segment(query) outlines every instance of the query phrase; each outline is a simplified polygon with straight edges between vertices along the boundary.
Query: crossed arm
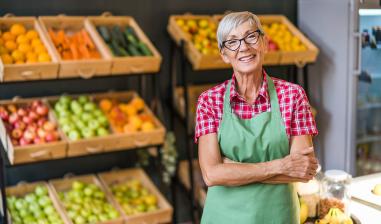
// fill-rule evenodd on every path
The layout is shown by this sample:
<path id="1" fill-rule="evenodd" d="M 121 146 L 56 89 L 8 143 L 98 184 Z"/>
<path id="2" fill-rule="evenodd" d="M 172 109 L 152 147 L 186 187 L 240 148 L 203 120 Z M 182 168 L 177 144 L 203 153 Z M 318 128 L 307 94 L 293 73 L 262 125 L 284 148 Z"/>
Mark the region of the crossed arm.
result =
<path id="1" fill-rule="evenodd" d="M 313 150 L 311 136 L 307 135 L 291 137 L 290 146 L 290 154 L 284 158 L 261 163 L 241 163 L 235 162 L 221 156 L 216 133 L 212 133 L 199 137 L 199 161 L 204 181 L 209 186 L 221 185 L 226 186 L 238 186 L 256 182 L 276 184 L 295 182 L 306 182 L 311 179 L 315 175 L 317 167 L 317 162 Z"/>

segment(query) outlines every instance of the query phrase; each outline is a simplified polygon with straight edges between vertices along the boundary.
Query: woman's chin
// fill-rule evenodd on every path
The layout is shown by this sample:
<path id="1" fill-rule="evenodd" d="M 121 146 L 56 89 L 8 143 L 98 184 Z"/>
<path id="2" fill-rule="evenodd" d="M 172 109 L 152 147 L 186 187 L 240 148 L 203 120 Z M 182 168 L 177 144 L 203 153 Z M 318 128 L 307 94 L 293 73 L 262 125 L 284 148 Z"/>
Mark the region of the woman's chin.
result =
<path id="1" fill-rule="evenodd" d="M 258 70 L 259 68 L 259 66 L 257 62 L 253 62 L 249 64 L 244 63 L 246 64 L 241 63 L 234 68 L 235 71 L 242 73 L 252 73 Z"/>

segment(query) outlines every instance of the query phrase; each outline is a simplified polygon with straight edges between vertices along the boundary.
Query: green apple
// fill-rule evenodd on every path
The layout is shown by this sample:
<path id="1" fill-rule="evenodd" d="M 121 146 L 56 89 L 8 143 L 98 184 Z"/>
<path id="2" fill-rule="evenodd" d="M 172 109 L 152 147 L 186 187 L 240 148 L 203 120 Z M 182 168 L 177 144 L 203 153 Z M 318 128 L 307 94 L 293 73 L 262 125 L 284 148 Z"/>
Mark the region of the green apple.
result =
<path id="1" fill-rule="evenodd" d="M 108 120 L 106 116 L 102 115 L 101 115 L 97 117 L 97 119 L 100 124 L 100 125 L 104 126 L 108 126 Z"/>
<path id="2" fill-rule="evenodd" d="M 66 105 L 70 104 L 71 100 L 72 100 L 70 96 L 66 95 L 64 95 L 60 97 L 58 101 L 60 104 Z"/>
<path id="3" fill-rule="evenodd" d="M 88 127 L 93 130 L 95 130 L 99 128 L 100 127 L 100 123 L 96 120 L 90 120 L 88 123 Z"/>
<path id="4" fill-rule="evenodd" d="M 92 196 L 93 192 L 94 192 L 92 188 L 88 187 L 87 187 L 85 188 L 84 189 L 84 194 L 87 196 Z"/>
<path id="5" fill-rule="evenodd" d="M 37 196 L 41 196 L 48 195 L 48 191 L 47 187 L 43 186 L 39 185 L 41 186 L 37 186 L 35 189 L 35 193 Z"/>
<path id="6" fill-rule="evenodd" d="M 97 136 L 107 136 L 109 134 L 108 130 L 102 127 L 101 127 L 97 129 Z"/>
<path id="7" fill-rule="evenodd" d="M 74 219 L 74 223 L 77 224 L 81 224 L 86 223 L 86 219 L 83 217 L 79 215 L 77 215 Z"/>
<path id="8" fill-rule="evenodd" d="M 45 196 L 41 196 L 38 200 L 38 204 L 43 207 L 45 207 L 49 205 L 51 205 L 52 202 L 51 201 L 49 197 L 44 195 Z"/>
<path id="9" fill-rule="evenodd" d="M 78 181 L 73 181 L 72 184 L 72 189 L 75 190 L 83 190 L 85 186 L 86 185 L 82 182 Z"/>
<path id="10" fill-rule="evenodd" d="M 79 96 L 77 100 L 78 100 L 78 102 L 82 104 L 82 105 L 88 102 L 89 102 L 89 100 L 88 96 L 84 95 L 80 95 L 82 96 Z"/>
<path id="11" fill-rule="evenodd" d="M 91 102 L 88 102 L 84 104 L 83 109 L 86 111 L 90 112 L 94 111 L 97 107 L 95 103 Z"/>
<path id="12" fill-rule="evenodd" d="M 91 138 L 95 136 L 95 133 L 92 129 L 88 128 L 83 128 L 81 131 L 82 136 L 85 138 Z"/>
<path id="13" fill-rule="evenodd" d="M 72 123 L 66 123 L 68 124 L 63 124 L 62 123 L 61 128 L 63 132 L 68 133 L 72 130 L 76 128 L 75 127 Z"/>
<path id="14" fill-rule="evenodd" d="M 76 130 L 71 130 L 68 134 L 68 138 L 71 140 L 77 140 L 81 139 L 81 137 L 80 133 Z"/>
<path id="15" fill-rule="evenodd" d="M 15 208 L 18 210 L 25 209 L 27 205 L 26 201 L 24 201 L 24 200 L 20 198 L 21 199 L 16 199 L 15 204 Z"/>
<path id="16" fill-rule="evenodd" d="M 105 214 L 99 214 L 98 217 L 99 221 L 103 222 L 109 220 L 109 217 Z"/>
<path id="17" fill-rule="evenodd" d="M 96 109 L 92 112 L 94 116 L 95 117 L 104 116 L 104 114 L 100 109 Z"/>
<path id="18" fill-rule="evenodd" d="M 84 128 L 85 126 L 86 128 L 86 126 L 85 122 L 79 119 L 75 121 L 75 123 L 76 127 L 80 130 Z"/>
<path id="19" fill-rule="evenodd" d="M 87 112 L 83 112 L 81 116 L 81 120 L 87 122 L 93 119 L 93 115 L 91 113 Z"/>
<path id="20" fill-rule="evenodd" d="M 87 218 L 87 221 L 90 223 L 97 223 L 98 221 L 98 219 L 96 215 L 93 214 L 91 215 Z"/>

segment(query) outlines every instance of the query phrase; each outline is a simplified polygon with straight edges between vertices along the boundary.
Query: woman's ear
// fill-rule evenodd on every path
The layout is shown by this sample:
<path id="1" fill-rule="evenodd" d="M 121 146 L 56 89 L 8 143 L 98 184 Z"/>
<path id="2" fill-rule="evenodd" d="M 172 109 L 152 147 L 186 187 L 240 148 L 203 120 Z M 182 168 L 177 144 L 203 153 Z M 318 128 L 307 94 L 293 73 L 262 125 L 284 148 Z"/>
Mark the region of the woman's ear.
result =
<path id="1" fill-rule="evenodd" d="M 221 49 L 220 52 L 220 54 L 222 58 L 225 63 L 230 64 L 231 63 L 229 58 L 225 53 L 224 49 Z"/>
<path id="2" fill-rule="evenodd" d="M 268 46 L 269 40 L 267 36 L 268 35 L 264 35 L 262 41 L 263 39 L 263 44 L 262 42 L 263 46 L 263 50 L 265 54 L 266 53 L 268 52 Z"/>

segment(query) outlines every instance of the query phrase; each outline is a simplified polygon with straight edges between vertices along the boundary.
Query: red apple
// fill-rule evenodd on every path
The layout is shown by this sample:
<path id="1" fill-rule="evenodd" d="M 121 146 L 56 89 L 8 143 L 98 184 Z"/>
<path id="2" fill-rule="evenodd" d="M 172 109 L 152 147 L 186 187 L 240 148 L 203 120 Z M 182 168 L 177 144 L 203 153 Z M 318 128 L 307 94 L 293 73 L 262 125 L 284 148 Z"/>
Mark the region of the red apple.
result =
<path id="1" fill-rule="evenodd" d="M 20 146 L 24 146 L 30 144 L 31 141 L 28 140 L 23 137 L 19 140 L 19 142 Z"/>
<path id="2" fill-rule="evenodd" d="M 45 118 L 40 118 L 39 120 L 38 118 L 37 124 L 39 127 L 43 127 L 44 123 L 48 120 Z"/>
<path id="3" fill-rule="evenodd" d="M 34 144 L 38 144 L 45 143 L 46 142 L 44 138 L 42 138 L 38 137 L 34 139 L 33 142 Z"/>
<path id="4" fill-rule="evenodd" d="M 39 136 L 41 139 L 45 139 L 47 133 L 46 132 L 43 128 L 38 128 L 37 131 L 38 138 Z"/>
<path id="5" fill-rule="evenodd" d="M 12 113 L 9 117 L 9 121 L 12 125 L 13 124 L 18 121 L 19 121 L 20 118 L 17 113 Z"/>
<path id="6" fill-rule="evenodd" d="M 27 113 L 25 109 L 21 108 L 20 107 L 17 111 L 17 114 L 21 117 L 25 116 Z"/>
<path id="7" fill-rule="evenodd" d="M 42 101 L 38 100 L 36 100 L 32 102 L 32 108 L 36 109 L 38 106 L 42 105 Z"/>
<path id="8" fill-rule="evenodd" d="M 8 133 L 10 133 L 13 129 L 13 125 L 9 123 L 5 123 L 4 126 L 5 124 L 5 128 Z"/>
<path id="9" fill-rule="evenodd" d="M 26 124 L 22 121 L 20 120 L 14 123 L 14 128 L 18 129 L 23 130 L 26 128 Z"/>
<path id="10" fill-rule="evenodd" d="M 41 115 L 39 116 L 44 116 L 48 114 L 49 110 L 49 108 L 45 105 L 40 105 L 38 106 L 37 106 L 36 110 L 37 114 Z"/>
<path id="11" fill-rule="evenodd" d="M 20 129 L 15 128 L 17 129 L 12 130 L 11 135 L 12 138 L 16 139 L 20 139 L 22 137 L 23 133 L 24 132 Z"/>
<path id="12" fill-rule="evenodd" d="M 56 132 L 48 132 L 46 135 L 45 139 L 48 143 L 49 142 L 57 141 L 58 137 L 58 133 Z"/>
<path id="13" fill-rule="evenodd" d="M 23 118 L 22 116 L 22 120 L 25 124 L 29 124 L 33 123 L 33 121 L 29 116 L 24 116 Z"/>
<path id="14" fill-rule="evenodd" d="M 35 133 L 36 132 L 38 127 L 37 124 L 33 123 L 29 124 L 26 128 L 26 130 L 27 130 L 31 131 Z"/>
<path id="15" fill-rule="evenodd" d="M 0 110 L 0 118 L 4 121 L 8 121 L 9 117 L 9 115 L 8 111 L 4 110 Z"/>
<path id="16" fill-rule="evenodd" d="M 36 112 L 32 110 L 33 111 L 30 111 L 28 116 L 30 116 L 28 117 L 34 121 L 38 119 L 39 117 L 39 116 Z"/>
<path id="17" fill-rule="evenodd" d="M 56 126 L 53 122 L 47 121 L 46 121 L 43 126 L 44 130 L 48 132 L 54 131 L 56 127 Z"/>
<path id="18" fill-rule="evenodd" d="M 23 137 L 23 138 L 29 142 L 34 141 L 32 140 L 36 137 L 36 133 L 33 131 L 28 129 L 24 132 Z"/>

